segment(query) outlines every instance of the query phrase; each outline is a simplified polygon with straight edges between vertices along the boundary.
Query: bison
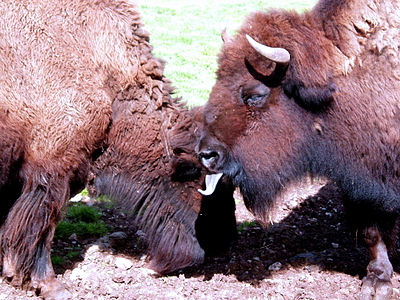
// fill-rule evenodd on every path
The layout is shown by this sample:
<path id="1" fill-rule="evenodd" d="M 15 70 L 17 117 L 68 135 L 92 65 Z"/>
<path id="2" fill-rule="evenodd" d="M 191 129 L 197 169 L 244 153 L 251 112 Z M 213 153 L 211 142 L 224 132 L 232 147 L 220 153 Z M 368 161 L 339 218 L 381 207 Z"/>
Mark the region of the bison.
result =
<path id="1" fill-rule="evenodd" d="M 370 260 L 360 293 L 361 299 L 387 299 L 392 292 L 391 279 L 393 270 L 387 251 L 396 245 L 398 220 L 400 205 L 400 64 L 399 5 L 396 1 L 348 0 L 320 0 L 312 10 L 301 13 L 281 10 L 259 11 L 251 14 L 232 38 L 223 37 L 224 43 L 218 59 L 217 81 L 204 108 L 203 120 L 204 128 L 197 147 L 198 157 L 210 173 L 209 183 L 215 183 L 222 174 L 240 188 L 248 208 L 260 219 L 266 221 L 276 198 L 288 184 L 308 174 L 328 178 L 338 185 L 342 193 L 349 220 L 363 236 L 370 253 Z"/>
<path id="2" fill-rule="evenodd" d="M 144 30 L 137 7 L 124 0 L 100 1 L 24 1 L 9 1 L 0 2 L 0 96 L 0 194 L 2 198 L 0 216 L 0 265 L 3 277 L 16 286 L 33 286 L 46 298 L 65 299 L 71 295 L 55 277 L 50 258 L 51 245 L 55 229 L 69 198 L 82 190 L 87 183 L 91 193 L 107 195 L 131 209 L 137 222 L 146 230 L 154 269 L 163 273 L 201 262 L 206 251 L 214 252 L 229 244 L 236 234 L 234 212 L 233 187 L 229 181 L 219 186 L 218 194 L 202 197 L 196 190 L 202 186 L 204 173 L 194 154 L 196 136 L 199 131 L 192 114 L 178 100 L 172 97 L 173 89 L 163 74 L 164 62 L 152 56 L 148 33 Z"/>

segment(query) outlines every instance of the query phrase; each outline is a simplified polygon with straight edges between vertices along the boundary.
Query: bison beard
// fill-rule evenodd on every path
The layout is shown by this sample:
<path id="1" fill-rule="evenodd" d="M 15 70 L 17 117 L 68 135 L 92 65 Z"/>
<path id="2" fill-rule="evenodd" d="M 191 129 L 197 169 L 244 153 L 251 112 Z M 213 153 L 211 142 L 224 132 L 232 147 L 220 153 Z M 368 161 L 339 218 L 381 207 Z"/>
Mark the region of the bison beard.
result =
<path id="1" fill-rule="evenodd" d="M 400 205 L 400 190 L 398 184 L 400 175 L 399 152 L 400 129 L 399 116 L 400 83 L 399 22 L 397 16 L 400 12 L 398 4 L 391 1 L 371 1 L 367 0 L 333 1 L 321 0 L 312 11 L 301 14 L 283 11 L 257 12 L 250 16 L 233 39 L 227 39 L 219 56 L 217 79 L 204 110 L 204 129 L 197 147 L 198 157 L 211 174 L 224 173 L 240 188 L 248 208 L 260 219 L 266 221 L 276 198 L 288 184 L 308 174 L 330 178 L 341 189 L 349 221 L 363 236 L 370 253 L 370 261 L 360 294 L 361 299 L 388 299 L 392 291 L 390 280 L 393 270 L 387 253 L 396 244 Z M 290 59 L 277 59 L 273 57 L 285 57 L 285 51 L 289 51 Z M 283 69 L 285 74 L 276 76 Z"/>
<path id="2" fill-rule="evenodd" d="M 158 272 L 168 272 L 201 262 L 205 252 L 226 247 L 235 236 L 233 188 L 229 180 L 218 186 L 218 196 L 201 197 L 197 190 L 202 185 L 204 174 L 194 155 L 196 127 L 192 114 L 173 98 L 170 83 L 163 75 L 163 62 L 153 57 L 148 34 L 142 27 L 137 9 L 126 1 L 114 1 L 90 3 L 83 1 L 4 1 L 0 3 L 0 33 L 2 37 L 0 49 L 0 178 L 1 207 L 0 216 L 0 264 L 3 276 L 17 286 L 31 285 L 47 298 L 67 299 L 70 295 L 60 283 L 56 281 L 50 259 L 51 245 L 55 229 L 68 199 L 82 189 L 88 181 L 91 193 L 109 195 L 136 214 L 136 220 L 147 234 L 153 266 Z M 219 229 L 207 234 L 208 226 L 215 226 Z M 215 200 L 230 208 L 224 210 Z"/>

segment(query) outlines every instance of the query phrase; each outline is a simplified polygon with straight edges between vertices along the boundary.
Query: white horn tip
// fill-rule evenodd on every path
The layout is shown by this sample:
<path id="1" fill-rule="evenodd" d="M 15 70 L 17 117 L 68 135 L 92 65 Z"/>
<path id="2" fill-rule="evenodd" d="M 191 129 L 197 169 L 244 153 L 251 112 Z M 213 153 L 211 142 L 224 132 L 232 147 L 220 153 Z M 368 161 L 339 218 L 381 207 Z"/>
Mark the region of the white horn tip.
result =
<path id="1" fill-rule="evenodd" d="M 289 63 L 290 59 L 290 54 L 286 49 L 282 48 L 275 48 L 267 46 L 257 42 L 251 37 L 247 34 L 246 33 L 246 38 L 251 46 L 258 52 L 262 55 L 271 60 L 277 63 L 281 63 L 285 64 Z"/>

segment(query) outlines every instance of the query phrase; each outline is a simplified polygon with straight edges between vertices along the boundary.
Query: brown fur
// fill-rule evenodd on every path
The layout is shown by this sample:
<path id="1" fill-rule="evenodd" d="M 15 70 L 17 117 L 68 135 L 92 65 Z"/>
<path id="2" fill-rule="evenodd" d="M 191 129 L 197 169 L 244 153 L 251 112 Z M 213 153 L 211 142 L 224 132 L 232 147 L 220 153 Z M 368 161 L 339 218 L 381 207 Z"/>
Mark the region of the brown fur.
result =
<path id="1" fill-rule="evenodd" d="M 163 62 L 152 56 L 148 33 L 144 30 L 136 7 L 122 0 L 93 2 L 77 0 L 71 1 L 3 1 L 0 5 L 0 33 L 2 37 L 0 43 L 0 183 L 1 201 L 0 262 L 2 273 L 18 286 L 30 281 L 34 287 L 42 289 L 46 297 L 65 296 L 56 282 L 50 260 L 50 250 L 55 227 L 70 196 L 80 191 L 89 179 L 91 192 L 111 196 L 136 213 L 136 219 L 148 235 L 150 252 L 155 270 L 167 272 L 203 261 L 204 252 L 195 235 L 203 229 L 195 226 L 198 214 L 206 209 L 201 207 L 202 198 L 197 191 L 202 182 L 202 169 L 194 158 L 194 143 L 197 128 L 190 113 L 171 96 L 172 90 L 169 82 L 163 75 Z M 225 201 L 232 203 L 232 186 L 228 182 L 220 187 Z M 226 214 L 234 218 L 231 208 Z"/>
<path id="2" fill-rule="evenodd" d="M 283 191 L 286 185 L 309 173 L 330 178 L 342 189 L 351 218 L 357 227 L 366 228 L 376 225 L 383 234 L 383 239 L 387 245 L 392 244 L 400 205 L 400 189 L 398 184 L 400 173 L 400 142 L 399 103 L 400 96 L 399 67 L 399 22 L 397 16 L 400 12 L 399 3 L 391 1 L 351 0 L 322 1 L 311 11 L 301 14 L 283 11 L 256 12 L 249 17 L 232 40 L 226 42 L 219 56 L 218 78 L 205 107 L 205 130 L 199 144 L 199 155 L 206 166 L 213 172 L 224 172 L 240 187 L 248 207 L 262 220 L 267 221 L 268 213 L 277 195 Z M 291 59 L 280 84 L 272 85 L 267 76 L 278 66 L 255 51 L 246 40 L 245 33 L 267 46 L 286 48 L 290 53 Z M 257 99 L 258 106 L 246 105 L 248 95 L 244 91 L 253 96 L 261 95 L 251 91 L 268 87 L 268 92 Z"/>

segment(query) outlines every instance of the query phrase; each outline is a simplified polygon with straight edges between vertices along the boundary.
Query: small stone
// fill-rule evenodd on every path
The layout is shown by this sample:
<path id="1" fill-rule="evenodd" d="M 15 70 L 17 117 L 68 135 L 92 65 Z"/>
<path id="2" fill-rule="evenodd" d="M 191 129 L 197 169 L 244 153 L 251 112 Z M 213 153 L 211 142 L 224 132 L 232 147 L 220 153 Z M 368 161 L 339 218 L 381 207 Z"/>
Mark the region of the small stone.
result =
<path id="1" fill-rule="evenodd" d="M 331 243 L 332 247 L 336 249 L 339 248 L 339 244 L 335 243 Z"/>
<path id="2" fill-rule="evenodd" d="M 72 202 L 78 202 L 82 201 L 83 198 L 82 194 L 78 194 L 69 200 Z"/>
<path id="3" fill-rule="evenodd" d="M 72 271 L 70 277 L 70 279 L 71 281 L 80 280 L 84 278 L 85 277 L 84 274 L 86 272 L 78 268 L 77 268 L 73 270 Z"/>
<path id="4" fill-rule="evenodd" d="M 136 235 L 142 238 L 143 238 L 147 235 L 141 230 L 137 230 Z"/>
<path id="5" fill-rule="evenodd" d="M 149 257 L 145 254 L 143 254 L 140 258 L 140 259 L 142 262 L 147 261 L 145 260 Z"/>
<path id="6" fill-rule="evenodd" d="M 145 268 L 138 268 L 138 271 L 147 276 L 152 275 L 156 275 L 159 274 L 155 271 L 151 269 Z"/>
<path id="7" fill-rule="evenodd" d="M 310 266 L 305 266 L 304 269 L 305 270 L 309 272 L 319 272 L 320 270 L 320 266 L 316 265 L 308 265 Z"/>
<path id="8" fill-rule="evenodd" d="M 111 246 L 112 247 L 117 248 L 115 247 L 120 247 L 125 245 L 128 237 L 126 233 L 122 232 L 115 232 L 109 235 L 109 242 Z"/>
<path id="9" fill-rule="evenodd" d="M 279 271 L 282 267 L 282 263 L 278 262 L 276 262 L 274 263 L 268 267 L 268 270 L 271 271 Z"/>
<path id="10" fill-rule="evenodd" d="M 93 253 L 100 252 L 100 249 L 98 245 L 94 245 L 90 246 L 86 252 L 86 255 L 95 254 Z"/>
<path id="11" fill-rule="evenodd" d="M 293 209 L 298 206 L 298 202 L 295 200 L 293 200 L 289 202 L 288 205 L 289 209 Z"/>
<path id="12" fill-rule="evenodd" d="M 318 263 L 319 258 L 315 253 L 311 252 L 306 252 L 308 253 L 302 253 L 295 256 L 292 259 L 293 262 L 301 262 L 314 263 Z"/>
<path id="13" fill-rule="evenodd" d="M 118 257 L 117 259 L 116 257 L 115 263 L 116 267 L 120 269 L 127 270 L 128 270 L 133 266 L 133 262 L 128 259 L 122 257 Z"/>
<path id="14" fill-rule="evenodd" d="M 113 232 L 112 235 L 111 233 L 109 237 L 113 239 L 125 239 L 127 238 L 127 234 L 124 232 L 121 231 L 117 232 Z"/>
<path id="15" fill-rule="evenodd" d="M 77 236 L 76 233 L 74 233 L 70 235 L 68 239 L 72 241 L 76 241 L 77 240 Z"/>
<path id="16" fill-rule="evenodd" d="M 125 276 L 121 274 L 118 274 L 114 276 L 113 275 L 112 280 L 116 283 L 124 283 L 125 281 Z"/>

